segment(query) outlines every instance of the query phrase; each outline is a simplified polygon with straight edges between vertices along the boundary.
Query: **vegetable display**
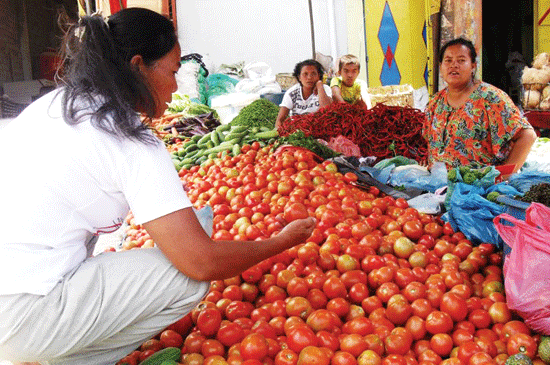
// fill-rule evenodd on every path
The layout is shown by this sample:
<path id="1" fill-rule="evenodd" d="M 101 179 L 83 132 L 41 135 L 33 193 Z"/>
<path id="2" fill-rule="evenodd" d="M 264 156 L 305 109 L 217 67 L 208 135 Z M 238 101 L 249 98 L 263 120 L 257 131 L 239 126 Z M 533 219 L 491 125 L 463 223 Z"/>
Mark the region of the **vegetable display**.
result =
<path id="1" fill-rule="evenodd" d="M 530 189 L 522 196 L 516 197 L 515 199 L 525 202 L 531 203 L 532 202 L 537 202 L 545 205 L 550 207 L 550 184 L 546 183 L 541 183 L 531 186 Z"/>
<path id="2" fill-rule="evenodd" d="M 226 125 L 219 125 L 213 131 L 200 135 L 193 136 L 171 152 L 172 159 L 177 170 L 184 168 L 189 169 L 191 166 L 200 164 L 209 159 L 217 158 L 218 153 L 229 154 L 235 156 L 239 154 L 243 144 L 247 144 L 256 141 L 260 141 L 264 145 L 273 141 L 278 136 L 278 132 L 274 129 L 270 129 L 266 127 L 255 127 L 249 128 L 243 125 L 237 125 L 230 124 Z"/>
<path id="3" fill-rule="evenodd" d="M 365 109 L 358 105 L 352 105 L 345 103 L 333 103 L 312 114 L 298 115 L 292 116 L 283 123 L 280 133 L 283 137 L 297 130 L 303 131 L 306 135 L 326 140 L 341 135 L 349 139 L 360 147 L 362 156 L 374 156 L 381 160 L 399 155 L 414 159 L 419 162 L 425 161 L 427 156 L 427 145 L 425 140 L 422 136 L 422 129 L 425 119 L 424 113 L 417 109 L 409 107 L 393 106 L 388 106 L 382 103 L 378 104 L 370 109 Z"/>
<path id="4" fill-rule="evenodd" d="M 287 150 L 275 155 L 271 147 L 254 143 L 241 145 L 240 154 L 219 156 L 178 172 L 188 194 L 196 209 L 209 204 L 213 211 L 213 240 L 254 240 L 275 236 L 289 221 L 309 215 L 317 218 L 316 229 L 305 242 L 260 263 L 231 278 L 213 281 L 209 293 L 190 313 L 136 350 L 138 356 L 166 347 L 162 342 L 169 338 L 181 348 L 180 364 L 256 364 L 291 365 L 320 364 L 332 365 L 395 364 L 501 364 L 522 357 L 539 365 L 547 353 L 538 349 L 542 341 L 520 318 L 507 308 L 502 273 L 502 252 L 497 252 L 494 245 L 483 243 L 476 246 L 437 217 L 410 208 L 405 200 L 386 196 L 374 187 L 363 191 L 352 184 L 358 177 L 352 173 L 341 174 L 334 163 L 329 161 L 317 162 L 311 152 L 303 149 Z M 138 224 L 129 217 L 128 226 L 145 243 L 140 247 L 151 247 L 149 239 Z M 128 249 L 138 247 L 128 244 Z"/>
<path id="5" fill-rule="evenodd" d="M 272 129 L 274 128 L 279 109 L 277 105 L 266 99 L 260 98 L 245 106 L 231 122 L 232 125 L 244 125 L 250 127 L 266 127 Z"/>
<path id="6" fill-rule="evenodd" d="M 276 148 L 280 146 L 289 145 L 305 148 L 313 152 L 317 155 L 326 160 L 340 155 L 340 154 L 336 152 L 314 138 L 310 136 L 306 136 L 303 131 L 297 131 L 289 135 L 282 137 L 280 137 L 275 141 L 274 146 Z"/>
<path id="7" fill-rule="evenodd" d="M 177 118 L 175 122 L 164 126 L 162 129 L 171 133 L 170 138 L 179 137 L 191 137 L 195 135 L 203 135 L 212 131 L 221 124 L 212 111 L 208 113 L 194 116 Z"/>

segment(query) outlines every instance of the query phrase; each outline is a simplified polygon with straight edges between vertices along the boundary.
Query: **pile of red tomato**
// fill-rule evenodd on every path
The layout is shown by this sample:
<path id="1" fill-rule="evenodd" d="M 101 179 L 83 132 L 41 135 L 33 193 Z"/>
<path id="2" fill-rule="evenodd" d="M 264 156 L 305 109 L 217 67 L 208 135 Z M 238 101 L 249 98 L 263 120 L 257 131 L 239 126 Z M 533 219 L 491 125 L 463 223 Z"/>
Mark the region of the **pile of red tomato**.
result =
<path id="1" fill-rule="evenodd" d="M 276 234 L 290 221 L 310 215 L 317 219 L 316 229 L 306 242 L 256 265 L 236 277 L 212 282 L 210 292 L 192 312 L 154 338 L 146 342 L 132 355 L 136 363 L 165 346 L 182 347 L 181 365 L 274 365 L 460 364 L 464 365 L 503 364 L 509 356 L 520 352 L 530 357 L 535 364 L 543 364 L 536 354 L 540 336 L 534 333 L 506 306 L 502 273 L 502 255 L 490 243 L 476 246 L 437 217 L 410 208 L 405 200 L 383 195 L 374 187 L 364 191 L 353 185 L 357 175 L 339 173 L 335 164 L 328 161 L 317 163 L 312 153 L 303 149 L 287 150 L 276 156 L 267 148 L 255 144 L 243 146 L 240 156 L 224 156 L 179 173 L 191 200 L 197 208 L 210 204 L 214 212 L 214 239 L 260 240 Z"/>

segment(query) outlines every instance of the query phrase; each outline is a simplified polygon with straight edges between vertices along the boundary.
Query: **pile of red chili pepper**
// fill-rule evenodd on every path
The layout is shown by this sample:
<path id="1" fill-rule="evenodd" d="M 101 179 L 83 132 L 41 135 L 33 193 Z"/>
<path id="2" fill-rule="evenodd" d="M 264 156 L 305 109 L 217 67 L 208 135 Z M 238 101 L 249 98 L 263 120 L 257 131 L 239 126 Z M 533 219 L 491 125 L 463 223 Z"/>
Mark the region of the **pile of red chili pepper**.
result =
<path id="1" fill-rule="evenodd" d="M 416 160 L 418 162 L 425 162 L 427 157 L 427 144 L 422 135 L 422 129 L 425 119 L 424 113 L 420 110 L 412 107 L 390 106 L 380 103 L 369 109 L 360 106 L 343 103 L 334 103 L 310 114 L 292 116 L 284 122 L 278 133 L 282 136 L 286 136 L 298 130 L 302 130 L 306 136 L 310 136 L 328 141 L 332 137 L 342 135 L 356 144 L 360 147 L 362 156 L 374 156 L 381 160 L 399 155 Z"/>

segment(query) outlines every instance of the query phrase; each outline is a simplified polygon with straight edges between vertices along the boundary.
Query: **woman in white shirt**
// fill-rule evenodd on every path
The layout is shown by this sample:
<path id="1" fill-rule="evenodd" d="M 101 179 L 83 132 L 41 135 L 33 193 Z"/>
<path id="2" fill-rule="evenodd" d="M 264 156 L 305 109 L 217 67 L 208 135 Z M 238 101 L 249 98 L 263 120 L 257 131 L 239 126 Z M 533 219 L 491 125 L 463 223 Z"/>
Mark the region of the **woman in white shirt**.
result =
<path id="1" fill-rule="evenodd" d="M 284 95 L 280 107 L 275 126 L 278 130 L 289 115 L 297 115 L 313 113 L 319 110 L 319 109 L 332 103 L 332 93 L 330 87 L 322 82 L 324 73 L 322 65 L 313 59 L 309 59 L 298 63 L 295 67 L 293 74 L 297 79 L 298 83 L 289 88 Z"/>
<path id="2" fill-rule="evenodd" d="M 213 241 L 201 226 L 186 195 L 166 149 L 139 117 L 145 115 L 146 121 L 162 115 L 177 88 L 175 76 L 180 66 L 181 52 L 173 25 L 167 18 L 147 9 L 127 8 L 104 20 L 99 14 L 85 17 L 66 31 L 62 86 L 34 102 L 0 133 L 0 168 L 5 178 L 0 179 L 0 275 L 4 278 L 0 283 L 0 359 L 15 362 L 47 362 L 51 364 L 112 364 L 185 315 L 207 294 L 211 280 L 232 277 L 259 262 L 302 242 L 311 234 L 315 219 L 291 221 L 277 236 L 258 242 Z M 110 252 L 91 257 L 98 235 L 118 229 L 129 210 L 155 241 L 158 248 Z M 35 133 L 32 145 L 21 140 L 21 130 L 31 130 Z"/>

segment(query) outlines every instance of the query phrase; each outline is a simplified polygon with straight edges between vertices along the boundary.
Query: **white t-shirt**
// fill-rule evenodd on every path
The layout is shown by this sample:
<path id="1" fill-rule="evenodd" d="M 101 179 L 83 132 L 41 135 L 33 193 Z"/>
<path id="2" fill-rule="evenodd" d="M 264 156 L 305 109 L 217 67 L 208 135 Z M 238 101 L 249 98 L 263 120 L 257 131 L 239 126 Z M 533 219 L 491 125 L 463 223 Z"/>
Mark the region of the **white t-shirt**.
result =
<path id="1" fill-rule="evenodd" d="M 64 122 L 61 111 L 61 98 L 57 89 L 34 102 L 0 132 L 0 227 L 0 278 L 0 294 L 27 293 L 45 295 L 68 273 L 87 257 L 86 243 L 96 235 L 115 231 L 121 225 L 130 208 L 138 223 L 143 223 L 192 205 L 186 195 L 168 152 L 160 140 L 153 145 L 113 136 L 92 126 L 88 121 L 72 126 Z"/>
<path id="2" fill-rule="evenodd" d="M 320 106 L 319 99 L 318 95 L 312 93 L 308 99 L 304 100 L 303 98 L 301 85 L 298 83 L 288 89 L 285 93 L 281 102 L 280 106 L 288 108 L 290 111 L 290 115 L 298 115 L 312 113 L 318 111 Z M 331 88 L 327 85 L 323 85 L 325 91 L 328 96 L 332 98 L 332 93 Z"/>

